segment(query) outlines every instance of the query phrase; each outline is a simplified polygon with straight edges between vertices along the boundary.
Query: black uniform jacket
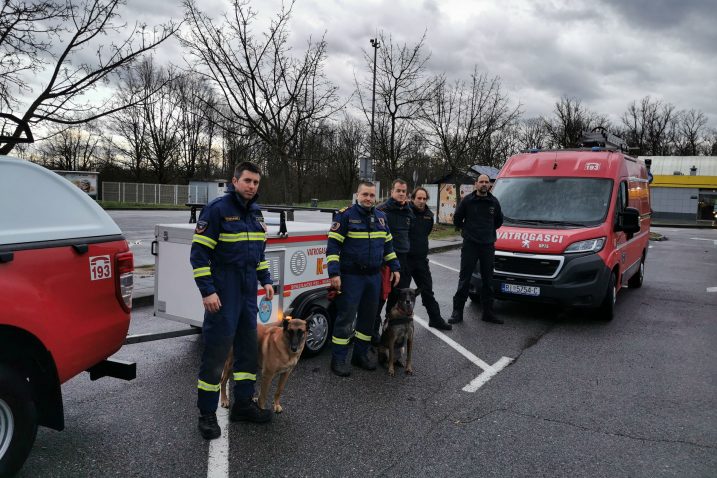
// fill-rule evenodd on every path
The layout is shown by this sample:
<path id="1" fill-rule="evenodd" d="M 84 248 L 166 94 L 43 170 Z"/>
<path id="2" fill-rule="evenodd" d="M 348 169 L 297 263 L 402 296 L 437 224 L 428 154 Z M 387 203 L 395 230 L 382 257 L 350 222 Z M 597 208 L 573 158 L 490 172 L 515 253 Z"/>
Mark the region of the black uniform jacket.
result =
<path id="1" fill-rule="evenodd" d="M 462 199 L 457 208 L 454 215 L 454 224 L 457 228 L 462 229 L 462 237 L 466 240 L 481 244 L 492 244 L 497 240 L 496 231 L 503 223 L 503 216 L 499 202 L 489 191 L 486 196 L 480 196 L 474 191 Z"/>

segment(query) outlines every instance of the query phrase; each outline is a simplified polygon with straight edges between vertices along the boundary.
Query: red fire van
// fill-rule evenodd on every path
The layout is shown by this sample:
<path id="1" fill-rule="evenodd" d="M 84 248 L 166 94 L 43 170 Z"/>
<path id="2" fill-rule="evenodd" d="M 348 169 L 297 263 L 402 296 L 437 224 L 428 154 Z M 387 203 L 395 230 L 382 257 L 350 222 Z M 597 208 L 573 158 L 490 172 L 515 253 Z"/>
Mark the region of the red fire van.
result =
<path id="1" fill-rule="evenodd" d="M 497 298 L 552 303 L 597 309 L 598 316 L 606 320 L 613 319 L 616 296 L 622 287 L 638 288 L 642 285 L 648 248 L 651 210 L 647 168 L 643 162 L 628 155 L 625 143 L 620 139 L 603 131 L 585 134 L 581 148 L 551 151 L 533 151 L 509 157 L 497 178 L 492 191 L 500 202 L 504 217 L 504 225 L 498 230 L 494 271 L 494 290 Z M 474 274 L 471 286 L 471 300 L 479 300 L 480 274 Z"/>
<path id="2" fill-rule="evenodd" d="M 89 196 L 67 180 L 47 169 L 26 161 L 0 155 L 0 476 L 9 476 L 21 467 L 30 451 L 39 425 L 61 430 L 64 426 L 61 384 L 83 371 L 89 371 L 92 379 L 104 376 L 133 379 L 136 364 L 106 360 L 123 345 L 129 327 L 133 276 L 133 256 L 117 225 Z"/>

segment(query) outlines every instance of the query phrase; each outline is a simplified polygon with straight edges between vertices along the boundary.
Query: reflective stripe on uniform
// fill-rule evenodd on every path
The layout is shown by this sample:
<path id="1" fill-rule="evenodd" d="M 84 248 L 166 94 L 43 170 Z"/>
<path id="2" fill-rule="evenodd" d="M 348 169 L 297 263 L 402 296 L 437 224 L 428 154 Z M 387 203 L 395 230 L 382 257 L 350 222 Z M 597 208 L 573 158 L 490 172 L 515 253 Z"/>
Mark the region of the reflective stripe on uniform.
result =
<path id="1" fill-rule="evenodd" d="M 327 263 L 335 261 L 339 261 L 339 255 L 328 255 L 327 258 Z"/>
<path id="2" fill-rule="evenodd" d="M 349 231 L 347 237 L 355 239 L 367 239 L 386 238 L 387 236 L 387 231 L 363 232 L 353 231 Z"/>
<path id="3" fill-rule="evenodd" d="M 268 261 L 261 261 L 256 268 L 257 271 L 265 270 L 268 269 L 269 265 Z"/>
<path id="4" fill-rule="evenodd" d="M 397 256 L 395 252 L 392 252 L 385 256 L 384 257 L 384 261 L 389 261 L 397 258 Z"/>
<path id="5" fill-rule="evenodd" d="M 220 384 L 210 384 L 201 380 L 198 380 L 198 389 L 210 392 L 219 392 L 220 390 Z"/>
<path id="6" fill-rule="evenodd" d="M 243 233 L 219 233 L 219 241 L 226 242 L 253 241 L 266 241 L 266 234 L 263 232 L 247 232 Z"/>
<path id="7" fill-rule="evenodd" d="M 388 242 L 393 240 L 393 238 L 391 234 L 390 233 L 386 236 L 385 241 L 386 242 Z"/>
<path id="8" fill-rule="evenodd" d="M 328 235 L 329 238 L 332 238 L 342 243 L 344 242 L 345 238 L 344 236 L 338 233 L 334 232 L 329 232 Z"/>
<path id="9" fill-rule="evenodd" d="M 256 381 L 256 374 L 254 374 L 246 372 L 233 372 L 233 377 L 235 381 L 250 380 Z"/>
<path id="10" fill-rule="evenodd" d="M 210 267 L 201 267 L 193 269 L 193 277 L 196 278 L 206 276 L 210 276 L 211 272 Z"/>
<path id="11" fill-rule="evenodd" d="M 332 337 L 332 344 L 341 345 L 348 345 L 350 338 L 340 338 L 333 336 Z"/>
<path id="12" fill-rule="evenodd" d="M 211 249 L 214 249 L 217 243 L 216 241 L 211 238 L 210 237 L 197 234 L 193 234 L 193 242 L 201 244 Z"/>
<path id="13" fill-rule="evenodd" d="M 358 331 L 355 331 L 355 337 L 363 341 L 369 342 L 371 341 L 371 337 L 370 335 L 366 335 Z"/>

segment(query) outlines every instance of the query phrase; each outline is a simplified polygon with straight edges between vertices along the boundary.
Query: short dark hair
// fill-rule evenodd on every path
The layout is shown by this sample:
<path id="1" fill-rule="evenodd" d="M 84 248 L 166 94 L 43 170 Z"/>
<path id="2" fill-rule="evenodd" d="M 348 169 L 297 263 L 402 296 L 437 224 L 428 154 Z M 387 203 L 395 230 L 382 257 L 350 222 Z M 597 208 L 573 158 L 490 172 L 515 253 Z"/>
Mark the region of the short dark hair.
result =
<path id="1" fill-rule="evenodd" d="M 412 191 L 411 196 L 413 199 L 419 190 L 425 192 L 426 195 L 426 199 L 430 199 L 430 196 L 426 188 L 422 187 L 423 186 L 418 186 Z"/>
<path id="2" fill-rule="evenodd" d="M 261 171 L 255 163 L 247 161 L 245 161 L 236 165 L 234 172 L 234 177 L 240 178 L 244 170 L 249 172 L 261 175 Z"/>
<path id="3" fill-rule="evenodd" d="M 357 187 L 357 191 L 362 186 L 371 187 L 375 187 L 375 185 L 373 182 L 365 180 L 361 180 L 363 181 L 360 181 Z"/>
<path id="4" fill-rule="evenodd" d="M 407 186 L 407 182 L 399 177 L 392 182 L 391 190 L 393 190 L 394 189 L 396 184 L 402 184 Z"/>

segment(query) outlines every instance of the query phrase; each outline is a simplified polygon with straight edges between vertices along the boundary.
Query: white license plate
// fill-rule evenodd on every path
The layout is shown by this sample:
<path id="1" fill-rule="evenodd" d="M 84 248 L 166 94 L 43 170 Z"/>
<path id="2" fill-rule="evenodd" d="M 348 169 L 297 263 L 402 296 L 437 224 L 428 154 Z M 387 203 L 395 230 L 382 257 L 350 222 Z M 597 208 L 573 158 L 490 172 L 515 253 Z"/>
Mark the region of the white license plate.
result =
<path id="1" fill-rule="evenodd" d="M 501 291 L 504 293 L 532 296 L 540 296 L 540 288 L 533 286 L 528 286 L 513 284 L 501 283 Z"/>

